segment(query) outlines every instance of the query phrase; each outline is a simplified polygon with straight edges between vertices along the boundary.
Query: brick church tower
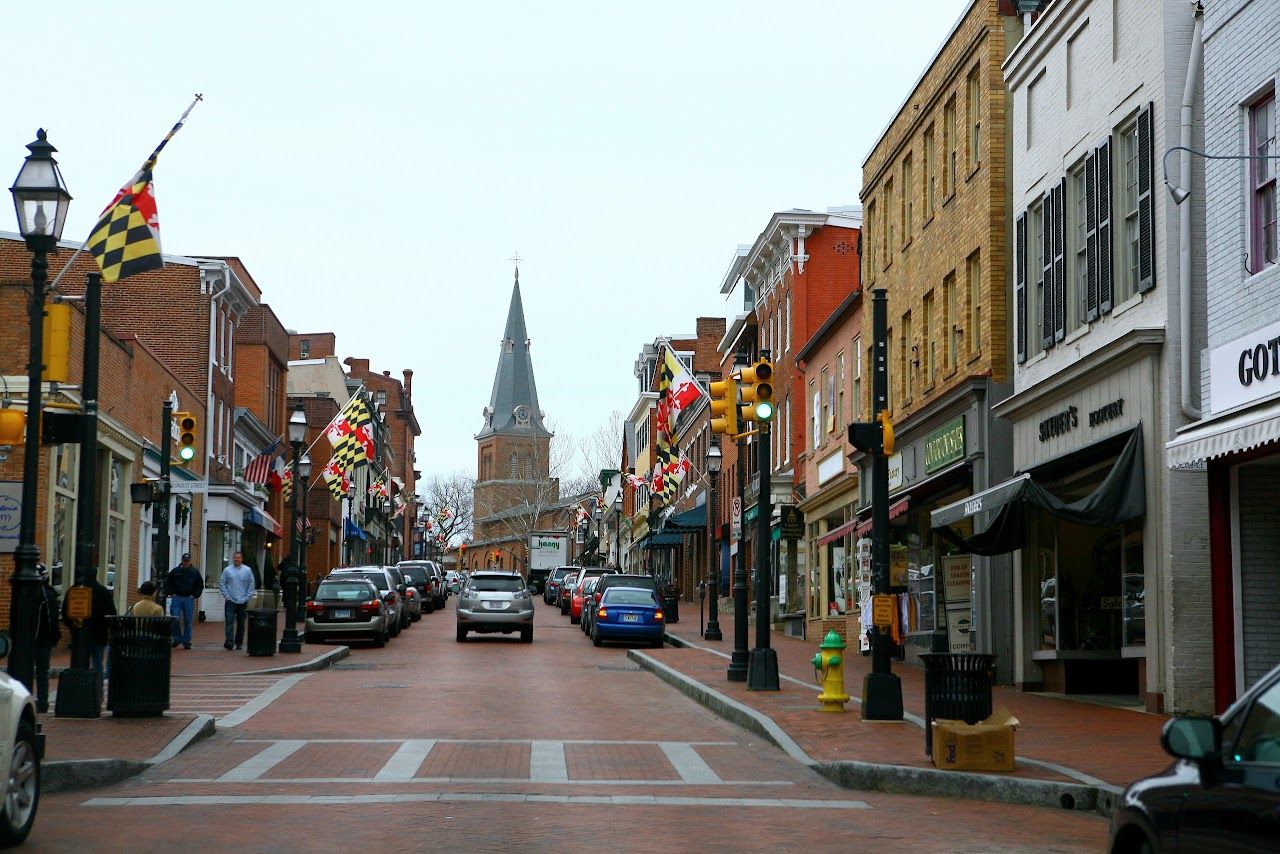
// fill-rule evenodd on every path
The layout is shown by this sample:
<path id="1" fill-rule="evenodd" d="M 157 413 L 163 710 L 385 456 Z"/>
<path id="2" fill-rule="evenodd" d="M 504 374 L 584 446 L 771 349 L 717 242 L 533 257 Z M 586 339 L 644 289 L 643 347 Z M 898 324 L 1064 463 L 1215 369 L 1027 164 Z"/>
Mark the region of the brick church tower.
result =
<path id="1" fill-rule="evenodd" d="M 528 531 L 536 528 L 540 516 L 559 500 L 559 480 L 549 476 L 551 432 L 545 426 L 537 395 L 517 269 L 490 402 L 484 410 L 484 424 L 477 436 L 477 465 L 474 492 L 475 531 L 467 566 L 494 564 L 523 570 Z"/>

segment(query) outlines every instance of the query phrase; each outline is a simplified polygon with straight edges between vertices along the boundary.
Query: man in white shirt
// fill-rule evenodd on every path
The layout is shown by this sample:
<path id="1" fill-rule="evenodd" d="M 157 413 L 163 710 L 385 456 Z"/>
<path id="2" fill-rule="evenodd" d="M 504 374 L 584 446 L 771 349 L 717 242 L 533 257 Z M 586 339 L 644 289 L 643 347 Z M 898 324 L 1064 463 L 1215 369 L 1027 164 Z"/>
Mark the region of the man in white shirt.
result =
<path id="1" fill-rule="evenodd" d="M 232 555 L 232 563 L 224 568 L 219 581 L 219 588 L 225 600 L 224 616 L 225 620 L 225 637 L 224 648 L 228 650 L 241 649 L 243 644 L 248 602 L 255 591 L 256 583 L 252 570 L 242 562 L 242 553 L 237 551 Z"/>

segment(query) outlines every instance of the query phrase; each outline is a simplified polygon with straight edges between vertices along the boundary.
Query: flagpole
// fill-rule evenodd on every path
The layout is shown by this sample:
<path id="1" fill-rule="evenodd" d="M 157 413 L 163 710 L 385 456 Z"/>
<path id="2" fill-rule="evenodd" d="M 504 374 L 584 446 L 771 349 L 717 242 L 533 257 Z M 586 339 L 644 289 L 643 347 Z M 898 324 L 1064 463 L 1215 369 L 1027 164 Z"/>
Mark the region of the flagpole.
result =
<path id="1" fill-rule="evenodd" d="M 160 152 L 181 127 L 196 104 L 203 100 L 202 94 L 197 93 L 190 104 L 182 114 L 171 130 L 144 163 L 143 170 L 149 165 L 153 165 Z M 49 286 L 51 292 L 56 290 L 58 284 L 71 267 L 73 262 L 86 250 L 93 232 L 70 257 Z"/>

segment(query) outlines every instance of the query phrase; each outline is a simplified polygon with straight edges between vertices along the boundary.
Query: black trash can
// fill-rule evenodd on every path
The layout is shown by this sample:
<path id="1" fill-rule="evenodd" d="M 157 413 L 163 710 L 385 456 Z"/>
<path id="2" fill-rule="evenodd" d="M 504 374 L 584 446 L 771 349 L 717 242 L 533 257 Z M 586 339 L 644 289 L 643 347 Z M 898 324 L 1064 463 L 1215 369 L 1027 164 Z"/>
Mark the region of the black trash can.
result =
<path id="1" fill-rule="evenodd" d="M 925 754 L 932 755 L 932 720 L 937 719 L 963 720 L 967 723 L 974 724 L 990 716 L 992 712 L 992 673 L 996 656 L 989 654 L 959 653 L 926 653 L 920 655 L 925 671 Z"/>
<path id="2" fill-rule="evenodd" d="M 671 586 L 663 588 L 663 607 L 665 615 L 665 622 L 668 624 L 674 624 L 679 622 L 679 591 L 677 587 Z"/>
<path id="3" fill-rule="evenodd" d="M 144 617 L 126 616 L 108 616 L 107 620 L 109 637 L 109 673 L 107 707 L 116 716 L 160 716 L 170 706 L 170 682 L 173 627 L 173 617 L 165 616 Z"/>
<path id="4" fill-rule="evenodd" d="M 258 608 L 247 610 L 247 652 L 249 656 L 272 656 L 276 653 L 277 631 L 277 613 L 275 609 Z"/>

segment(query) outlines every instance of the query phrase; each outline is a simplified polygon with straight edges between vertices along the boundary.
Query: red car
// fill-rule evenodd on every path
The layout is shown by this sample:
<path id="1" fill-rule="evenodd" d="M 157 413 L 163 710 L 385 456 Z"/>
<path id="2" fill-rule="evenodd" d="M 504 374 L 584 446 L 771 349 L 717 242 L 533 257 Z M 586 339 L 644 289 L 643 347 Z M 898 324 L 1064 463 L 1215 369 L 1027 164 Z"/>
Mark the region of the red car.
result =
<path id="1" fill-rule="evenodd" d="M 604 567 L 585 568 L 579 575 L 573 586 L 569 601 L 568 611 L 572 624 L 577 625 L 581 618 L 584 599 L 583 589 L 587 579 L 597 578 L 603 575 L 617 573 L 616 569 Z"/>

